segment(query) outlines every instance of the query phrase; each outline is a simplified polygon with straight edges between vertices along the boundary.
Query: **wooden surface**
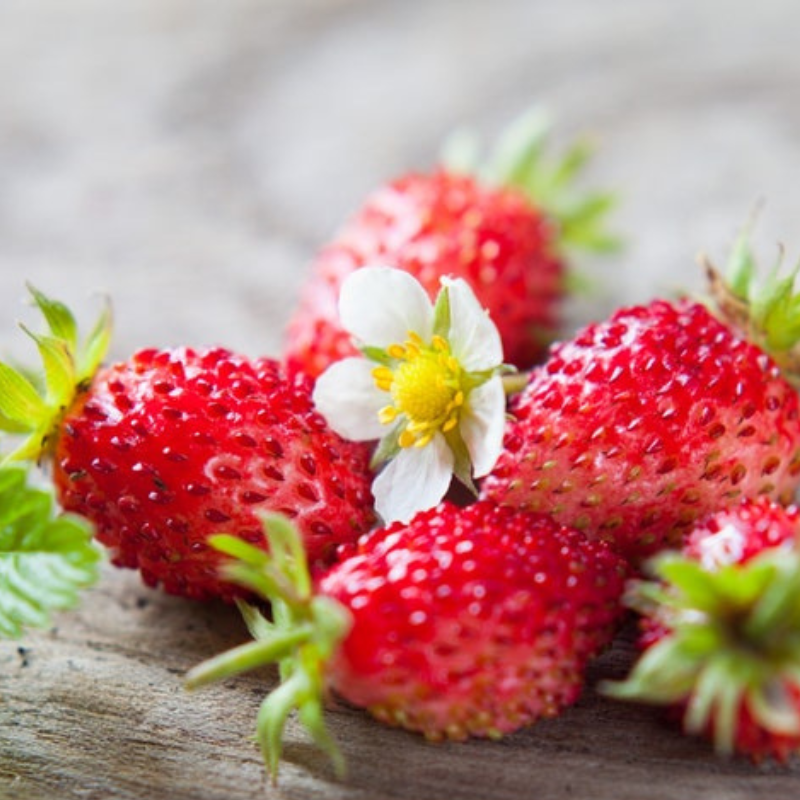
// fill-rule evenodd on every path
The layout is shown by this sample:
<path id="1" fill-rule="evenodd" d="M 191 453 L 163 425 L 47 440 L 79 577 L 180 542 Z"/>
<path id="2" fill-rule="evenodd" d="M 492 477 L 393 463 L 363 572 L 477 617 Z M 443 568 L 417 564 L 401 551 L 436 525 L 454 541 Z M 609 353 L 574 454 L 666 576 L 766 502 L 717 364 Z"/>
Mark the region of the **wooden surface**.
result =
<path id="1" fill-rule="evenodd" d="M 447 130 L 468 122 L 490 137 L 524 108 L 543 101 L 557 114 L 562 141 L 580 131 L 593 131 L 601 147 L 590 178 L 618 189 L 622 200 L 616 227 L 629 238 L 627 251 L 609 261 L 580 264 L 599 289 L 569 306 L 566 329 L 609 310 L 681 286 L 700 288 L 693 257 L 701 247 L 722 259 L 738 227 L 759 199 L 767 200 L 756 240 L 768 261 L 783 240 L 793 262 L 800 250 L 800 102 L 800 6 L 794 0 L 630 2 L 499 0 L 429 0 L 425 2 L 198 0 L 1 0 L 0 5 L 0 348 L 6 357 L 29 358 L 33 352 L 13 323 L 33 318 L 21 303 L 26 279 L 74 304 L 85 316 L 94 310 L 98 291 L 112 295 L 116 311 L 115 357 L 145 345 L 222 343 L 250 354 L 275 354 L 306 265 L 318 247 L 375 184 L 403 170 L 430 165 Z M 200 659 L 245 638 L 232 609 L 195 605 L 142 588 L 136 575 L 110 569 L 76 612 L 59 615 L 55 629 L 0 646 L 0 798 L 67 800 L 241 800 L 255 797 L 485 800 L 489 798 L 790 798 L 800 789 L 800 771 L 716 760 L 705 745 L 683 737 L 652 711 L 600 699 L 589 685 L 579 705 L 562 716 L 496 743 L 429 745 L 414 736 L 381 726 L 353 708 L 334 708 L 329 719 L 350 763 L 350 777 L 340 784 L 294 722 L 290 725 L 279 787 L 269 786 L 249 736 L 261 694 L 275 679 L 271 671 L 187 696 L 181 675 Z M 591 676 L 622 675 L 631 657 L 630 637 L 623 637 Z"/>

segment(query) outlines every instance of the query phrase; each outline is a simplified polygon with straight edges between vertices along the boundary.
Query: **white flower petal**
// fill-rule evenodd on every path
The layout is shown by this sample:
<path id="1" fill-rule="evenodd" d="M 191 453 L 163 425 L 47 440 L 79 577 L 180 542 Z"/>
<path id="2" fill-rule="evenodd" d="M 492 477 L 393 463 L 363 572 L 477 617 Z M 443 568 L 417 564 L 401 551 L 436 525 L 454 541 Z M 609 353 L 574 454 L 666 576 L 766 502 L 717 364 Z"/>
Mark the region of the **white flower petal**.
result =
<path id="1" fill-rule="evenodd" d="M 333 364 L 317 379 L 313 393 L 313 400 L 317 409 L 333 430 L 345 438 L 356 441 L 366 441 L 380 439 L 388 430 L 378 419 L 378 411 L 390 402 L 388 394 L 376 388 L 371 372 L 374 365 L 362 357 L 345 358 Z"/>
<path id="2" fill-rule="evenodd" d="M 454 462 L 454 457 L 443 436 L 437 433 L 431 442 L 423 448 L 403 448 L 378 476 L 372 486 L 376 509 L 386 524 L 396 520 L 407 522 L 417 513 L 437 505 L 444 496 L 450 485 Z"/>
<path id="3" fill-rule="evenodd" d="M 467 407 L 461 419 L 459 429 L 468 450 L 473 467 L 474 477 L 481 477 L 491 472 L 502 450 L 505 422 L 506 400 L 502 382 L 499 377 L 495 377 L 470 392 Z"/>
<path id="4" fill-rule="evenodd" d="M 485 309 L 481 306 L 469 285 L 462 279 L 450 279 L 444 278 L 441 283 L 448 288 L 450 305 L 450 329 L 448 337 L 453 354 L 467 371 L 481 371 L 499 366 L 503 360 L 502 342 L 496 327 Z"/>
<path id="5" fill-rule="evenodd" d="M 339 302 L 340 319 L 344 328 L 364 344 L 381 347 L 386 347 L 394 343 L 403 343 L 411 330 L 427 341 L 432 337 L 433 308 L 428 295 L 416 279 L 406 272 L 388 267 L 363 267 L 352 273 L 342 285 Z"/>

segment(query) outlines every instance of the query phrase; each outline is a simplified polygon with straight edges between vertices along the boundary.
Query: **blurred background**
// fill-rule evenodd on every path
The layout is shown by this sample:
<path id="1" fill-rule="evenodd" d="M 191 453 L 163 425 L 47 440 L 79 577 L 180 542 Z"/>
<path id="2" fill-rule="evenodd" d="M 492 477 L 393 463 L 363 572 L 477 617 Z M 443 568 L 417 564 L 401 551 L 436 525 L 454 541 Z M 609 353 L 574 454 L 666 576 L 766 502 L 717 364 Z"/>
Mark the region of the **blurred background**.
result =
<path id="1" fill-rule="evenodd" d="M 758 201 L 766 201 L 755 237 L 764 260 L 772 262 L 777 241 L 785 241 L 791 262 L 800 254 L 800 49 L 800 5 L 794 0 L 491 0 L 225 0 L 0 0 L 0 351 L 23 352 L 15 320 L 33 318 L 23 305 L 25 280 L 68 301 L 86 318 L 95 312 L 97 292 L 111 295 L 116 313 L 115 357 L 145 345 L 223 344 L 250 354 L 276 354 L 300 283 L 314 253 L 377 184 L 409 169 L 430 167 L 450 130 L 468 123 L 489 139 L 529 106 L 545 103 L 557 118 L 555 145 L 586 132 L 599 147 L 586 183 L 614 188 L 621 200 L 614 227 L 629 243 L 620 255 L 579 265 L 596 282 L 595 294 L 570 305 L 567 326 L 604 314 L 614 306 L 703 285 L 694 260 L 701 247 L 721 262 L 737 231 Z"/>

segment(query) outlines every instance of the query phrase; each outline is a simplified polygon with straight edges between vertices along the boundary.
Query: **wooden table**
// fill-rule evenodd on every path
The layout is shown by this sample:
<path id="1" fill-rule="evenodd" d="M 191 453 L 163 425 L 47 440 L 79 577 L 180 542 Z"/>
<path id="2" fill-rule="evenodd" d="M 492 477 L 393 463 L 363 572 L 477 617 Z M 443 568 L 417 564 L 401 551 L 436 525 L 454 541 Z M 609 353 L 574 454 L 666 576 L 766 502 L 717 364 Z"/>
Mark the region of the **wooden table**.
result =
<path id="1" fill-rule="evenodd" d="M 756 239 L 767 262 L 783 240 L 793 263 L 800 249 L 800 102 L 800 6 L 791 0 L 639 2 L 430 0 L 424 3 L 354 0 L 146 0 L 108 4 L 97 0 L 5 0 L 0 7 L 0 343 L 6 357 L 30 359 L 34 352 L 13 323 L 34 318 L 21 304 L 26 279 L 73 304 L 86 319 L 97 306 L 95 292 L 109 293 L 116 309 L 115 358 L 145 345 L 222 343 L 249 354 L 279 353 L 282 330 L 313 252 L 377 182 L 410 168 L 428 166 L 447 130 L 471 122 L 489 138 L 525 107 L 544 101 L 559 117 L 557 142 L 590 130 L 601 145 L 589 180 L 618 189 L 622 202 L 615 221 L 629 247 L 612 260 L 579 263 L 596 289 L 569 304 L 565 331 L 618 305 L 701 285 L 693 257 L 704 247 L 719 261 L 757 200 L 767 200 Z M 332 709 L 329 719 L 350 764 L 349 779 L 341 784 L 295 723 L 290 723 L 279 787 L 269 785 L 249 736 L 261 694 L 276 678 L 270 671 L 187 696 L 181 684 L 187 668 L 245 636 L 232 609 L 197 605 L 142 588 L 137 575 L 108 568 L 77 611 L 58 615 L 54 629 L 0 645 L 0 797 L 24 800 L 241 800 L 254 797 L 485 800 L 489 798 L 790 798 L 800 789 L 800 771 L 718 760 L 705 744 L 683 737 L 654 711 L 600 699 L 591 687 L 598 677 L 623 674 L 633 653 L 628 632 L 597 665 L 581 702 L 562 716 L 497 742 L 429 745 L 416 736 L 382 726 L 348 706 Z"/>

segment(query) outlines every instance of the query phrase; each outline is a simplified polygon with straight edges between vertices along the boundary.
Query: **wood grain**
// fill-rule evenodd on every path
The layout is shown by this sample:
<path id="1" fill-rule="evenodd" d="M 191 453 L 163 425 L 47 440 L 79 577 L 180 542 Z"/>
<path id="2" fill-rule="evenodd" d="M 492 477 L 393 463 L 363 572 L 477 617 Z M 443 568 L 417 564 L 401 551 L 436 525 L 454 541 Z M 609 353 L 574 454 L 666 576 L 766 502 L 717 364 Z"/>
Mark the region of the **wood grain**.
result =
<path id="1" fill-rule="evenodd" d="M 555 111 L 559 141 L 590 130 L 600 146 L 588 181 L 618 189 L 621 200 L 616 227 L 629 239 L 626 250 L 610 261 L 577 261 L 595 289 L 569 303 L 564 332 L 619 305 L 701 284 L 694 254 L 703 247 L 718 261 L 758 198 L 767 199 L 756 241 L 768 261 L 783 240 L 793 261 L 800 248 L 796 223 L 800 206 L 800 58 L 797 47 L 800 5 L 790 0 L 739 1 L 439 0 L 420 3 L 358 0 L 119 0 L 4 0 L 0 8 L 0 345 L 4 357 L 29 359 L 33 351 L 13 322 L 32 318 L 21 303 L 26 279 L 90 315 L 98 291 L 112 296 L 116 313 L 115 358 L 146 345 L 222 343 L 250 354 L 279 353 L 282 332 L 312 254 L 373 186 L 398 172 L 431 164 L 447 131 L 469 122 L 489 138 L 520 111 L 542 101 Z M 632 655 L 630 630 L 596 666 L 581 702 L 563 715 L 498 742 L 431 745 L 342 704 L 329 717 L 351 768 L 346 782 L 339 782 L 296 724 L 290 723 L 279 786 L 269 785 L 250 735 L 260 698 L 276 677 L 270 671 L 196 693 L 184 692 L 182 674 L 201 659 L 245 638 L 243 628 L 232 609 L 193 604 L 143 588 L 136 575 L 109 568 L 77 612 L 58 615 L 55 629 L 0 646 L 0 797 L 22 800 L 238 800 L 246 798 L 440 798 L 472 800 L 534 798 L 784 798 L 798 793 L 800 771 L 716 759 L 705 744 L 684 737 L 653 710 L 602 700 L 591 687 L 598 678 L 623 674 Z"/>
<path id="2" fill-rule="evenodd" d="M 178 800 L 233 800 L 262 796 L 297 798 L 450 798 L 589 797 L 658 798 L 754 797 L 767 789 L 776 797 L 787 796 L 797 787 L 798 772 L 716 759 L 704 744 L 680 735 L 658 712 L 604 700 L 592 688 L 597 679 L 622 676 L 632 655 L 630 629 L 595 666 L 581 702 L 557 719 L 539 723 L 500 742 L 429 744 L 417 736 L 387 727 L 341 703 L 330 708 L 328 720 L 349 762 L 347 780 L 337 783 L 328 764 L 295 723 L 290 723 L 278 788 L 267 782 L 259 754 L 249 738 L 260 699 L 275 681 L 271 670 L 190 694 L 181 687 L 184 671 L 206 656 L 246 638 L 233 608 L 197 604 L 142 588 L 135 575 L 107 567 L 101 585 L 89 593 L 80 612 L 62 615 L 57 629 L 0 646 L 1 673 L 0 784 L 10 798 L 174 798 Z"/>

